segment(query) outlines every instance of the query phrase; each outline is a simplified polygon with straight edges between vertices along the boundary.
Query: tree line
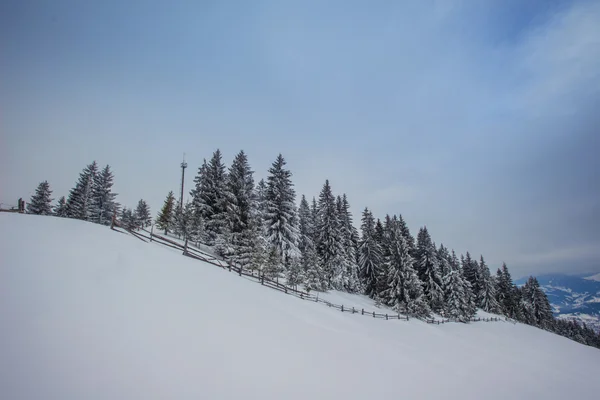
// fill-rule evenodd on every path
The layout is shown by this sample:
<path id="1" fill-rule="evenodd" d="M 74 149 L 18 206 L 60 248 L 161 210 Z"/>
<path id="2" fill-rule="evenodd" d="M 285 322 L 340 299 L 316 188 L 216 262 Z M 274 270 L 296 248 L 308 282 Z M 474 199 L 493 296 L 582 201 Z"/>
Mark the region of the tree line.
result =
<path id="1" fill-rule="evenodd" d="M 209 161 L 204 160 L 195 177 L 189 200 L 183 205 L 169 192 L 155 222 L 158 228 L 188 240 L 212 247 L 216 253 L 245 268 L 256 270 L 272 278 L 285 278 L 289 285 L 302 286 L 307 290 L 326 291 L 332 289 L 364 294 L 400 313 L 421 318 L 436 314 L 458 321 L 468 321 L 478 308 L 566 336 L 585 344 L 600 347 L 600 335 L 584 325 L 554 319 L 548 299 L 533 276 L 521 288 L 515 285 L 505 263 L 493 275 L 483 257 L 473 258 L 469 252 L 459 256 L 442 244 L 437 247 L 425 225 L 420 228 L 415 240 L 401 214 L 378 218 L 366 207 L 362 213 L 360 231 L 355 227 L 347 194 L 335 195 L 327 179 L 318 196 L 309 200 L 303 193 L 298 204 L 291 173 L 281 153 L 268 169 L 268 177 L 255 183 L 254 174 L 244 150 L 238 153 L 229 167 L 225 167 L 220 150 L 216 150 Z M 120 206 L 112 189 L 114 176 L 108 165 L 100 171 L 95 161 L 84 168 L 67 199 L 61 197 L 53 209 L 49 184 L 45 181 L 40 184 L 27 207 L 29 213 L 75 218 L 106 225 L 110 224 L 113 215 L 117 215 L 128 229 L 137 229 L 151 225 L 150 209 L 144 200 L 140 200 L 135 209 Z"/>

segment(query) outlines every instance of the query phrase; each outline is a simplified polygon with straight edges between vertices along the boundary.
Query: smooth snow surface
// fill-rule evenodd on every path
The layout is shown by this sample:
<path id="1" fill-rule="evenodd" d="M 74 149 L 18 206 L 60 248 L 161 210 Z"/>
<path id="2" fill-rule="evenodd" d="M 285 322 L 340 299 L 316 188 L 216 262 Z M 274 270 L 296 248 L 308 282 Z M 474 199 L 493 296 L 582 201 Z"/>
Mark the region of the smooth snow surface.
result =
<path id="1" fill-rule="evenodd" d="M 90 223 L 56 218 L 0 213 L 0 399 L 17 399 L 349 399 L 597 399 L 600 370 L 600 351 L 529 326 L 504 322 L 461 324 L 429 325 L 419 321 L 388 321 L 344 313 L 274 291 L 208 264 L 181 256 L 177 251 L 153 245 Z"/>

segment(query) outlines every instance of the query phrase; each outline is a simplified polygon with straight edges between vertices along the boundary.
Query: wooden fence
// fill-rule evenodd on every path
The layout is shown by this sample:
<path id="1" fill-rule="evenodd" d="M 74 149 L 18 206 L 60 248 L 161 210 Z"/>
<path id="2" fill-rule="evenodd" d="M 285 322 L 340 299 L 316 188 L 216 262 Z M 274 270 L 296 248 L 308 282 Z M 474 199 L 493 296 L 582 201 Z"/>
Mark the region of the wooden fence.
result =
<path id="1" fill-rule="evenodd" d="M 260 271 L 244 268 L 225 258 L 218 257 L 189 244 L 187 240 L 184 245 L 166 237 L 144 229 L 136 231 L 128 229 L 121 224 L 118 220 L 114 219 L 110 229 L 124 233 L 126 232 L 145 242 L 154 242 L 175 249 L 182 251 L 182 255 L 217 266 L 259 283 L 264 286 L 304 300 L 323 304 L 329 307 L 345 312 L 359 315 L 388 320 L 400 320 L 409 321 L 409 316 L 396 313 L 378 313 L 374 311 L 369 311 L 362 308 L 349 307 L 342 304 L 335 304 L 323 299 L 319 298 L 318 294 L 312 294 L 281 283 L 266 276 Z M 440 325 L 451 322 L 466 322 L 447 319 L 438 320 L 429 318 L 417 318 L 427 323 Z M 470 318 L 468 322 L 495 322 L 502 321 L 500 318 Z"/>

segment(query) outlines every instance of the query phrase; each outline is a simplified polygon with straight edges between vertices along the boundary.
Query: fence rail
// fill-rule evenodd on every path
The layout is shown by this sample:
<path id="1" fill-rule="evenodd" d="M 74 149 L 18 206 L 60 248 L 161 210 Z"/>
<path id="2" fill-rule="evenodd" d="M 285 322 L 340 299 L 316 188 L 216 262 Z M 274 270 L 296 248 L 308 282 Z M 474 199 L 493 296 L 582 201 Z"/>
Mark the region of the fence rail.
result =
<path id="1" fill-rule="evenodd" d="M 162 235 L 143 229 L 137 231 L 126 228 L 122 223 L 114 219 L 110 229 L 125 233 L 126 232 L 145 242 L 154 242 L 174 249 L 181 250 L 182 254 L 190 258 L 205 262 L 237 274 L 259 283 L 264 286 L 304 300 L 317 302 L 341 311 L 368 317 L 390 320 L 398 320 L 409 321 L 409 316 L 397 313 L 378 313 L 374 311 L 369 311 L 362 308 L 348 307 L 342 304 L 335 304 L 320 298 L 318 296 L 281 283 L 266 276 L 261 271 L 246 269 L 225 258 L 220 258 L 216 256 L 189 244 L 187 239 L 183 245 Z M 437 320 L 430 318 L 418 318 L 429 324 L 445 324 L 451 322 L 497 322 L 503 320 L 495 318 L 471 318 L 467 321 L 459 321 L 448 319 Z M 115 229 L 120 227 L 121 231 Z"/>

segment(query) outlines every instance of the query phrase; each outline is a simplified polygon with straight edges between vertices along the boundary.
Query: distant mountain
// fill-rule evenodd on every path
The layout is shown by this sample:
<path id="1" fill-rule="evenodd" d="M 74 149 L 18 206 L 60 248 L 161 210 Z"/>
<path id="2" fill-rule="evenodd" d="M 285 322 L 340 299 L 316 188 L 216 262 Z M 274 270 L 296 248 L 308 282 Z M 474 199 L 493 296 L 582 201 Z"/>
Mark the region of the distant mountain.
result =
<path id="1" fill-rule="evenodd" d="M 585 322 L 588 326 L 592 327 L 596 330 L 600 330 L 600 273 L 589 277 L 579 277 L 556 274 L 537 276 L 537 278 L 540 284 L 547 296 L 553 308 L 553 312 L 558 318 L 573 319 L 581 323 Z M 526 282 L 526 277 L 517 281 L 516 284 L 520 286 Z"/>

